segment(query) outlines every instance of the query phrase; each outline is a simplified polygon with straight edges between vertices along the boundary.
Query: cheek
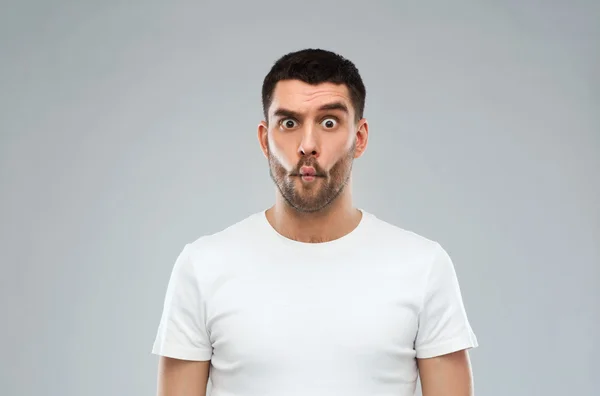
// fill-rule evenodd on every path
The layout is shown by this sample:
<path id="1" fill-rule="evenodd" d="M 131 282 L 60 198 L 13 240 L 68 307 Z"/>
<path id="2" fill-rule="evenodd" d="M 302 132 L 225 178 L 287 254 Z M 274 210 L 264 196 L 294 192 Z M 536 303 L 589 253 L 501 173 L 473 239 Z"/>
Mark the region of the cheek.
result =
<path id="1" fill-rule="evenodd" d="M 323 150 L 321 155 L 320 162 L 322 166 L 329 170 L 341 161 L 345 159 L 348 155 L 349 151 L 352 147 L 354 140 L 352 137 L 348 138 L 345 136 L 338 136 L 337 139 L 330 141 L 327 148 Z"/>
<path id="2" fill-rule="evenodd" d="M 295 165 L 295 161 L 294 154 L 297 151 L 292 148 L 288 147 L 289 145 L 282 144 L 284 143 L 269 136 L 268 142 L 269 154 L 273 157 L 281 164 L 287 169 L 290 170 Z"/>

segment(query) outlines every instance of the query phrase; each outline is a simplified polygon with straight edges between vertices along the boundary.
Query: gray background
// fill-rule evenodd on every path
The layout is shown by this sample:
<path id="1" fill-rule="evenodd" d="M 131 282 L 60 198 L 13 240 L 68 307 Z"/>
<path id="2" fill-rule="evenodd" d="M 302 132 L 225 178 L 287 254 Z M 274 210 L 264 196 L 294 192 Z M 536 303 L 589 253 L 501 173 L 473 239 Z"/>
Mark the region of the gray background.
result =
<path id="1" fill-rule="evenodd" d="M 385 220 L 442 242 L 455 261 L 468 313 L 481 345 L 472 355 L 477 396 L 597 395 L 599 385 L 600 219 L 600 2 L 594 1 L 409 2 L 405 1 L 297 2 L 254 1 L 251 5 L 211 2 L 19 1 L 3 2 L 0 14 L 0 206 L 2 354 L 0 369 L 2 395 L 154 395 L 157 357 L 150 355 L 170 269 L 184 243 L 222 228 L 270 205 L 275 194 L 255 136 L 260 118 L 260 84 L 275 58 L 287 52 L 311 46 L 336 50 L 357 63 L 368 88 L 366 115 L 370 121 L 370 146 L 355 167 L 355 202 Z"/>

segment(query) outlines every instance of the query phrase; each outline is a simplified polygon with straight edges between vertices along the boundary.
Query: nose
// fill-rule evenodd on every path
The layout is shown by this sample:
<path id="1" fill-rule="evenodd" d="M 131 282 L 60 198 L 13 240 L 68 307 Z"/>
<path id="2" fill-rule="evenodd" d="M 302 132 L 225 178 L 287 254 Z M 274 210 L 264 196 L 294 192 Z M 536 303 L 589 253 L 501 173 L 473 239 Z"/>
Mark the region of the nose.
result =
<path id="1" fill-rule="evenodd" d="M 317 138 L 312 128 L 308 127 L 303 132 L 302 140 L 299 146 L 298 151 L 301 156 L 312 156 L 319 157 L 319 152 Z"/>

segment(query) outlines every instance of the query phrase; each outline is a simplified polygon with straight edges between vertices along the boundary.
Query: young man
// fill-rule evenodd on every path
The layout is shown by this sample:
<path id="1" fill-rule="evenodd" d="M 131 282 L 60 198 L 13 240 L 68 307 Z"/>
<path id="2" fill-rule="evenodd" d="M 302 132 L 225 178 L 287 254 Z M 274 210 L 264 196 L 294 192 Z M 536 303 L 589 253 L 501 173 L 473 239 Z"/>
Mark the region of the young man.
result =
<path id="1" fill-rule="evenodd" d="M 368 139 L 369 125 L 363 115 L 366 89 L 353 63 L 332 52 L 310 49 L 287 54 L 276 62 L 264 80 L 262 94 L 265 120 L 258 125 L 258 140 L 277 190 L 274 205 L 217 233 L 200 238 L 185 245 L 174 266 L 153 351 L 160 356 L 158 390 L 160 396 L 192 396 L 205 395 L 210 370 L 212 396 L 375 396 L 413 396 L 419 372 L 424 396 L 472 396 L 472 376 L 467 350 L 478 345 L 467 318 L 455 272 L 449 256 L 438 243 L 380 220 L 368 212 L 353 206 L 351 188 L 352 162 L 364 153 Z"/>

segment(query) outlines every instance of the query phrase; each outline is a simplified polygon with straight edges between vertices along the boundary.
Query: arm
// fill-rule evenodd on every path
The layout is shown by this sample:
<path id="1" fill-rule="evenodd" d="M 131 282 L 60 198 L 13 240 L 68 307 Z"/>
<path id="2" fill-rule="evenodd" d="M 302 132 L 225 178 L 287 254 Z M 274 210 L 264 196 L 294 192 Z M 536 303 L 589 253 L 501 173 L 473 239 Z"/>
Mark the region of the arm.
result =
<path id="1" fill-rule="evenodd" d="M 152 350 L 154 354 L 159 356 L 159 365 L 157 383 L 158 387 L 157 392 L 158 396 L 205 396 L 209 375 L 209 369 L 212 356 L 212 345 L 206 324 L 206 299 L 201 286 L 203 282 L 199 275 L 198 267 L 201 263 L 193 247 L 187 244 L 175 262 L 168 285 L 162 314 L 158 330 Z"/>
<path id="2" fill-rule="evenodd" d="M 419 371 L 423 396 L 473 396 L 473 384 L 471 367 L 468 350 L 478 346 L 477 339 L 471 328 L 464 306 L 458 280 L 452 261 L 446 251 L 438 245 L 437 250 L 433 258 L 427 279 L 422 307 L 419 317 L 419 325 L 415 345 L 417 364 Z"/>
<path id="3" fill-rule="evenodd" d="M 210 361 L 190 361 L 177 359 L 161 356 L 159 360 L 158 381 L 158 396 L 206 396 L 206 391 L 209 375 Z"/>
<path id="4" fill-rule="evenodd" d="M 422 391 L 422 396 L 473 396 L 473 382 L 471 366 L 469 356 L 466 350 L 459 351 L 431 358 L 417 359 Z"/>

